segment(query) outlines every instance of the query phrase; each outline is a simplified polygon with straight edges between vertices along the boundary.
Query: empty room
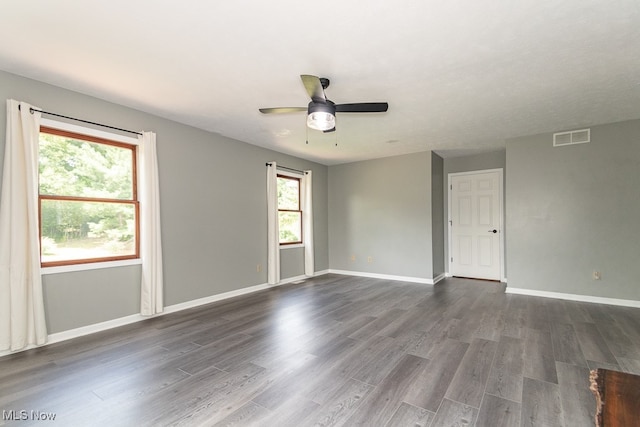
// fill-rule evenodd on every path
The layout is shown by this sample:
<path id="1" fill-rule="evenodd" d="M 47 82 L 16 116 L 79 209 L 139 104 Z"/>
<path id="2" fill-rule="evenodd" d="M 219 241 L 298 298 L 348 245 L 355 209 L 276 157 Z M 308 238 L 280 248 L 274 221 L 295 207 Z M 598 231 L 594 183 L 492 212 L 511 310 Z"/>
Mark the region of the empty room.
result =
<path id="1" fill-rule="evenodd" d="M 640 133 L 640 7 L 636 1 L 500 2 L 496 1 L 304 2 L 290 0 L 225 2 L 27 1 L 3 3 L 0 27 L 0 297 L 0 426 L 125 426 L 640 426 Z"/>

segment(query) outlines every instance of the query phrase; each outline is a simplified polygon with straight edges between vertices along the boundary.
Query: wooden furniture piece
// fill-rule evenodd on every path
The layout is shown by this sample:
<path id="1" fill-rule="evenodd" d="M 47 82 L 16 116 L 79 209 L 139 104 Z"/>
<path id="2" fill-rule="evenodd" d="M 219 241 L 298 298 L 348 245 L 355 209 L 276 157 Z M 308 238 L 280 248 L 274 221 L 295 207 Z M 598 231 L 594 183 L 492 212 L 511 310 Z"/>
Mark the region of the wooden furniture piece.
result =
<path id="1" fill-rule="evenodd" d="M 594 393 L 597 401 L 596 420 L 596 427 L 627 427 L 640 426 L 640 376 L 606 369 L 597 369 L 590 372 L 591 389 Z"/>

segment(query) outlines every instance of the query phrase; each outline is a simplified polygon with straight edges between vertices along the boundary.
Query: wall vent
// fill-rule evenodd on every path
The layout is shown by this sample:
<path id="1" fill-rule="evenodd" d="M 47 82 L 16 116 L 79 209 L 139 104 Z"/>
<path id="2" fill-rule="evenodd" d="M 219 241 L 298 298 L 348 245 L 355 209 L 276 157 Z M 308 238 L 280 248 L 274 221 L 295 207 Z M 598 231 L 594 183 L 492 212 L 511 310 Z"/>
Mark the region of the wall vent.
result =
<path id="1" fill-rule="evenodd" d="M 590 142 L 590 129 L 583 129 L 579 130 L 555 133 L 553 135 L 553 146 L 556 147 L 568 145 L 586 143 Z"/>

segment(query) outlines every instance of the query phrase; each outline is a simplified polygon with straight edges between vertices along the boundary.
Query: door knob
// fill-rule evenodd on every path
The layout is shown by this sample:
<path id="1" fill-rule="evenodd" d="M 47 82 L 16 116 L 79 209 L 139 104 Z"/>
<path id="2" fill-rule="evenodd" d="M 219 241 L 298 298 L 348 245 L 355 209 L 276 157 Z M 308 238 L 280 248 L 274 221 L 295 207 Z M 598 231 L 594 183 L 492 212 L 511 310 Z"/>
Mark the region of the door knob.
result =
<path id="1" fill-rule="evenodd" d="M 488 231 L 488 232 L 496 234 L 494 233 L 497 233 L 497 230 L 495 229 L 491 230 Z"/>

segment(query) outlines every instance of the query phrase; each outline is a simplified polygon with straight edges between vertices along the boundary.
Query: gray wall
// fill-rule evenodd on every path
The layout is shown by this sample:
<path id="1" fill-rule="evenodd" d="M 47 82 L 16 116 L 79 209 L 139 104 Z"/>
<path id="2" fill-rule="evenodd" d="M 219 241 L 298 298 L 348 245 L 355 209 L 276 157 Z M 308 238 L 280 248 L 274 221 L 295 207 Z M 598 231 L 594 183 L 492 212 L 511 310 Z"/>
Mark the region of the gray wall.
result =
<path id="1" fill-rule="evenodd" d="M 444 211 L 445 207 L 444 178 L 444 162 L 442 158 L 435 153 L 431 153 L 431 190 L 432 212 L 432 269 L 434 278 L 445 273 L 445 222 Z"/>
<path id="2" fill-rule="evenodd" d="M 591 143 L 553 148 L 551 133 L 509 140 L 506 145 L 507 173 L 507 234 L 509 287 L 635 300 L 640 300 L 640 227 L 638 222 L 640 215 L 640 120 L 591 127 Z M 602 272 L 602 279 L 598 281 L 592 279 L 593 270 Z"/>
<path id="3" fill-rule="evenodd" d="M 446 179 L 448 174 L 452 173 L 469 172 L 479 170 L 505 168 L 506 166 L 506 150 L 499 150 L 480 154 L 456 157 L 448 157 L 444 158 L 445 190 L 447 184 Z"/>
<path id="4" fill-rule="evenodd" d="M 165 284 L 165 305 L 171 305 L 256 285 L 266 283 L 266 177 L 265 162 L 274 160 L 288 167 L 313 170 L 315 271 L 328 270 L 328 222 L 327 167 L 241 142 L 98 99 L 0 71 L 0 99 L 14 98 L 53 112 L 135 130 L 151 130 L 157 133 L 157 145 L 160 176 L 161 210 Z M 117 318 L 138 312 L 140 267 L 136 266 L 49 275 L 44 276 L 45 305 L 49 332 L 53 333 Z M 302 249 L 289 249 L 282 252 L 282 278 L 303 275 Z M 0 127 L 0 161 L 4 154 L 6 104 L 2 101 Z M 256 264 L 262 264 L 262 272 L 256 272 Z"/>
<path id="5" fill-rule="evenodd" d="M 503 169 L 503 191 L 505 191 L 507 185 L 505 172 L 506 168 L 506 150 L 501 150 L 485 153 L 466 156 L 444 158 L 443 177 L 444 201 L 444 231 L 445 235 L 444 244 L 444 250 L 445 256 L 449 256 L 448 223 L 449 216 L 448 209 L 449 188 L 448 183 L 448 174 L 453 173 L 468 172 L 491 169 Z M 505 263 L 508 256 L 506 248 L 505 249 Z M 506 229 L 502 231 L 506 234 Z M 448 267 L 448 262 L 444 264 Z"/>
<path id="6" fill-rule="evenodd" d="M 431 151 L 413 154 L 339 165 L 329 167 L 329 263 L 331 269 L 433 279 L 432 259 L 431 158 Z M 372 257 L 372 262 L 368 263 L 368 257 Z M 355 261 L 350 260 L 355 254 Z"/>

